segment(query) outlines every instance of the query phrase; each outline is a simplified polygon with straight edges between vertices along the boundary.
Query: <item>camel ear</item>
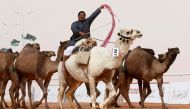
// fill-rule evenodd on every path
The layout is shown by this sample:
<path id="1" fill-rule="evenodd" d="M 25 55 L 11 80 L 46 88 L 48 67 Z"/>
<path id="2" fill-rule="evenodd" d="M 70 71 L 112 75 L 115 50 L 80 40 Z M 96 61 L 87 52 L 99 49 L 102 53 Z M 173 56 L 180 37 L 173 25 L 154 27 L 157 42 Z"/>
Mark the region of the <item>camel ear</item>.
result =
<path id="1" fill-rule="evenodd" d="M 61 40 L 60 43 L 61 44 L 62 44 Z"/>
<path id="2" fill-rule="evenodd" d="M 168 47 L 168 51 L 171 51 L 170 47 L 169 49 Z"/>
<path id="3" fill-rule="evenodd" d="M 132 34 L 133 33 L 133 29 L 132 28 L 130 33 Z"/>

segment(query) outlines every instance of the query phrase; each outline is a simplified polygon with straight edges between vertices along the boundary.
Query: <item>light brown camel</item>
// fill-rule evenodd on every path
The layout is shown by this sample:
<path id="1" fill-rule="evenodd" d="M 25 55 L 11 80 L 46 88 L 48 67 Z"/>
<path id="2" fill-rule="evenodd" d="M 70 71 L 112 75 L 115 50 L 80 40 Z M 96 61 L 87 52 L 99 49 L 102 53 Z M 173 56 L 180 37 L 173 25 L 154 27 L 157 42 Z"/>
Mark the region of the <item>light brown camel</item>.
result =
<path id="1" fill-rule="evenodd" d="M 47 102 L 47 89 L 52 75 L 56 72 L 57 72 L 57 67 L 59 63 L 59 61 L 51 61 L 51 59 L 46 55 L 30 45 L 26 45 L 22 50 L 16 61 L 16 66 L 19 76 L 21 79 L 21 81 L 29 80 L 36 80 L 36 81 L 42 90 L 43 91 L 43 95 L 40 101 L 36 101 L 33 106 L 31 95 L 31 91 L 30 87 L 29 88 L 29 96 L 32 109 L 33 108 L 34 108 L 40 104 L 45 97 L 45 108 L 47 109 L 49 108 Z M 31 82 L 30 82 L 28 86 L 29 86 L 31 86 Z"/>
<path id="2" fill-rule="evenodd" d="M 27 80 L 27 78 L 26 78 L 22 79 L 22 80 L 20 84 L 21 92 L 22 92 L 22 96 L 18 102 L 19 103 L 20 103 L 22 99 L 22 107 L 26 107 L 25 101 L 26 91 L 26 81 L 28 84 L 28 89 L 30 89 L 31 89 L 32 81 L 33 80 Z M 56 56 L 55 52 L 53 51 L 42 51 L 42 53 L 44 53 L 47 57 L 51 58 L 52 56 Z M 28 91 L 28 95 L 30 100 L 31 99 L 31 95 L 30 97 L 31 94 L 31 91 L 29 90 Z"/>
<path id="3" fill-rule="evenodd" d="M 122 94 L 125 98 L 126 100 L 129 99 L 128 93 L 131 81 L 131 77 L 134 78 L 143 80 L 144 83 L 142 92 L 141 103 L 141 108 L 145 107 L 144 106 L 144 101 L 146 97 L 146 89 L 150 86 L 148 85 L 151 80 L 156 79 L 158 83 L 158 87 L 162 103 L 162 107 L 163 109 L 167 109 L 167 107 L 164 102 L 163 97 L 163 92 L 162 88 L 163 80 L 163 75 L 169 68 L 176 58 L 177 54 L 180 52 L 178 48 L 170 48 L 169 47 L 168 52 L 166 52 L 162 58 L 161 56 L 159 60 L 155 57 L 146 52 L 139 47 L 133 49 L 125 59 L 125 64 L 124 68 L 126 69 L 125 75 L 126 74 L 126 88 L 124 94 Z"/>
<path id="4" fill-rule="evenodd" d="M 130 46 L 136 38 L 140 38 L 142 35 L 140 32 L 140 31 L 133 29 L 122 29 L 119 34 L 119 38 L 116 40 L 115 47 L 119 48 L 119 56 L 114 57 L 110 55 L 110 54 L 105 48 L 97 46 L 91 49 L 91 52 L 89 62 L 87 66 L 82 66 L 79 64 L 75 62 L 76 56 L 76 54 L 71 55 L 67 61 L 66 59 L 65 65 L 69 73 L 73 78 L 77 80 L 77 82 L 75 83 L 67 90 L 66 95 L 68 97 L 71 107 L 76 108 L 76 107 L 73 103 L 72 99 L 72 95 L 73 93 L 76 89 L 82 82 L 86 82 L 89 83 L 90 87 L 90 90 L 92 105 L 93 108 L 97 108 L 95 104 L 96 102 L 95 82 L 102 81 L 104 81 L 109 89 L 110 91 L 109 97 L 104 100 L 99 106 L 101 108 L 108 108 L 106 107 L 107 103 L 111 100 L 111 98 L 117 94 L 115 90 L 112 82 L 112 78 L 114 74 L 114 69 L 118 68 L 121 63 L 124 56 L 128 51 Z"/>
<path id="5" fill-rule="evenodd" d="M 12 84 L 9 90 L 10 95 L 12 104 L 12 108 L 15 109 L 17 106 L 16 102 L 14 98 L 14 92 L 19 83 L 19 78 L 15 69 L 14 65 L 14 61 L 17 56 L 18 56 L 18 52 L 12 53 L 12 49 L 11 52 L 0 52 L 0 75 L 1 87 L 0 94 L 1 98 L 0 103 L 0 109 L 3 109 L 3 105 L 2 102 L 4 102 L 5 106 L 5 107 L 9 107 L 8 106 L 4 99 L 5 91 L 8 80 L 11 80 L 12 82 Z"/>

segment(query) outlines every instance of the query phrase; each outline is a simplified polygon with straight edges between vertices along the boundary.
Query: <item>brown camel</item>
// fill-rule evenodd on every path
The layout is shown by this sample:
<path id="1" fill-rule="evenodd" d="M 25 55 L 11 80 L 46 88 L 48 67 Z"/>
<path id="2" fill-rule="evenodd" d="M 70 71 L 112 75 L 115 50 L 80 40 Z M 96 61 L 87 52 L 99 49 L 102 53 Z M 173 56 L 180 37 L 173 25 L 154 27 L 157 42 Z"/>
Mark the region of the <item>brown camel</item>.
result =
<path id="1" fill-rule="evenodd" d="M 116 91 L 119 87 L 120 90 L 119 94 L 115 97 L 114 98 L 109 104 L 109 107 L 121 107 L 117 104 L 117 100 L 120 95 L 121 95 L 121 91 L 124 91 L 125 90 L 123 86 L 125 85 L 125 74 L 119 70 L 124 70 L 122 66 L 124 65 L 122 65 L 117 69 L 115 70 L 116 72 L 112 80 L 114 84 Z M 155 53 L 153 49 L 145 48 L 141 48 L 150 54 L 153 55 L 155 55 Z M 139 93 L 143 92 L 142 91 L 142 80 L 138 79 Z M 105 93 L 105 97 L 107 97 L 109 93 L 108 89 L 106 87 Z M 147 88 L 147 93 L 146 97 L 147 96 L 151 93 L 151 89 Z M 134 107 L 131 103 L 130 101 L 127 101 L 129 105 L 130 108 L 133 108 Z M 126 56 L 128 55 L 131 50 L 130 50 Z M 140 96 L 142 95 L 141 93 Z M 133 79 L 132 77 L 131 79 Z M 131 81 L 132 83 L 132 80 Z"/>
<path id="2" fill-rule="evenodd" d="M 33 105 L 31 97 L 31 87 L 28 87 L 29 93 L 30 104 L 32 108 L 39 106 L 39 105 L 45 97 L 45 107 L 46 109 L 49 108 L 47 102 L 47 90 L 49 83 L 51 79 L 51 77 L 56 71 L 57 73 L 57 67 L 59 63 L 59 61 L 51 61 L 51 59 L 46 55 L 35 48 L 34 48 L 32 44 L 27 44 L 22 50 L 16 61 L 16 66 L 19 76 L 21 79 L 21 81 L 29 80 L 36 80 L 36 81 L 42 90 L 43 91 L 43 95 L 40 101 L 34 103 L 34 105 Z M 31 86 L 31 82 L 30 81 L 28 86 Z M 21 90 L 22 88 L 24 84 L 21 84 Z"/>
<path id="3" fill-rule="evenodd" d="M 0 75 L 1 87 L 0 94 L 1 98 L 0 103 L 0 109 L 3 109 L 3 105 L 2 102 L 4 102 L 5 106 L 5 107 L 9 107 L 8 106 L 4 99 L 5 91 L 8 80 L 11 80 L 12 82 L 12 84 L 9 90 L 10 95 L 12 104 L 12 108 L 15 109 L 17 106 L 16 102 L 14 98 L 14 92 L 19 83 L 19 78 L 15 69 L 14 65 L 14 61 L 17 56 L 18 56 L 18 52 L 12 53 L 12 49 L 11 52 L 0 52 Z"/>
<path id="4" fill-rule="evenodd" d="M 167 109 L 167 107 L 164 102 L 163 97 L 163 92 L 162 88 L 163 80 L 163 75 L 169 68 L 176 58 L 177 54 L 179 54 L 179 49 L 177 48 L 169 48 L 167 52 L 163 55 L 159 57 L 161 58 L 159 60 L 155 57 L 152 55 L 144 51 L 142 48 L 138 47 L 134 49 L 129 53 L 129 55 L 124 60 L 124 66 L 126 77 L 125 75 L 126 79 L 125 91 L 121 92 L 125 99 L 130 101 L 129 98 L 128 93 L 130 85 L 132 78 L 143 80 L 143 87 L 141 99 L 141 106 L 143 109 L 144 105 L 144 101 L 146 97 L 146 89 L 150 89 L 149 82 L 154 79 L 156 79 L 158 83 L 158 87 L 162 103 L 162 107 L 163 109 Z M 123 70 L 120 70 L 120 71 L 124 73 Z"/>
<path id="5" fill-rule="evenodd" d="M 20 84 L 21 91 L 22 93 L 22 97 L 21 97 L 19 101 L 18 99 L 18 103 L 20 103 L 22 99 L 22 106 L 22 107 L 26 107 L 25 100 L 26 92 L 25 88 L 26 90 L 26 81 L 28 84 L 28 89 L 32 89 L 31 88 L 32 82 L 32 80 L 27 80 L 27 78 L 26 78 L 22 79 L 22 80 Z M 56 56 L 55 52 L 53 51 L 42 51 L 42 53 L 44 53 L 47 57 L 51 58 L 52 56 Z M 31 91 L 29 90 L 28 91 L 28 95 L 31 100 L 31 96 L 29 95 L 31 95 Z"/>

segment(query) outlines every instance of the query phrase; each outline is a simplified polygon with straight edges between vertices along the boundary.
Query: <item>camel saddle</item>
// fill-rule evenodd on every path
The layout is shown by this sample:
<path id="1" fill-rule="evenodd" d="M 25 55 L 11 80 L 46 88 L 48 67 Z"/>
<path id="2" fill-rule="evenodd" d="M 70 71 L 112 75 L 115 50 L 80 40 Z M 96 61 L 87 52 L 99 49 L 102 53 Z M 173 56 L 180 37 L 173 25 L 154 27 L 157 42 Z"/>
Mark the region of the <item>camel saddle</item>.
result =
<path id="1" fill-rule="evenodd" d="M 97 45 L 97 42 L 93 40 L 90 38 L 89 38 L 83 42 L 82 43 L 82 44 L 78 46 L 74 49 L 72 53 L 78 54 L 77 55 L 76 60 L 75 61 L 79 64 L 87 65 L 89 61 L 90 55 L 90 51 L 93 47 Z"/>

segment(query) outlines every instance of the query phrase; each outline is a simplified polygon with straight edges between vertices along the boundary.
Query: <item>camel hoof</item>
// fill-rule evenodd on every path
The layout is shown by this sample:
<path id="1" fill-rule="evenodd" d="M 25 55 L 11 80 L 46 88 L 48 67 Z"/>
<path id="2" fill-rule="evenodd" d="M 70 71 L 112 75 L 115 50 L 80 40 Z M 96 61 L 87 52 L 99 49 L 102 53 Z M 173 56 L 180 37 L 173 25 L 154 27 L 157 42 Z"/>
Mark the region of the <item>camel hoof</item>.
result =
<path id="1" fill-rule="evenodd" d="M 45 106 L 46 108 L 44 109 L 49 109 L 51 108 L 47 105 Z"/>
<path id="2" fill-rule="evenodd" d="M 101 109 L 98 107 L 91 107 L 91 109 Z"/>
<path id="3" fill-rule="evenodd" d="M 112 103 L 108 105 L 110 106 L 109 107 L 115 108 L 119 108 L 120 106 L 116 103 Z"/>
<path id="4" fill-rule="evenodd" d="M 3 107 L 4 106 L 0 105 L 0 109 L 3 109 Z"/>
<path id="5" fill-rule="evenodd" d="M 164 109 L 168 109 L 168 107 L 164 106 L 166 107 L 161 108 Z"/>
<path id="6" fill-rule="evenodd" d="M 27 107 L 25 102 L 22 102 L 22 105 L 20 106 L 20 103 L 18 106 L 22 107 Z"/>
<path id="7" fill-rule="evenodd" d="M 165 103 L 163 106 L 162 104 L 162 109 L 168 109 L 168 108 Z"/>
<path id="8" fill-rule="evenodd" d="M 95 107 L 99 107 L 99 104 L 97 103 L 96 102 Z M 92 107 L 92 103 L 90 103 L 90 107 Z"/>
<path id="9" fill-rule="evenodd" d="M 129 108 L 137 108 L 135 106 L 131 105 L 129 105 Z"/>
<path id="10" fill-rule="evenodd" d="M 12 109 L 17 109 L 17 106 L 12 106 Z M 2 109 L 4 108 L 0 108 L 1 109 Z"/>
<path id="11" fill-rule="evenodd" d="M 6 108 L 9 108 L 8 104 L 4 104 Z"/>
<path id="12" fill-rule="evenodd" d="M 40 103 L 39 101 L 35 101 L 34 106 L 35 107 L 39 107 Z"/>

